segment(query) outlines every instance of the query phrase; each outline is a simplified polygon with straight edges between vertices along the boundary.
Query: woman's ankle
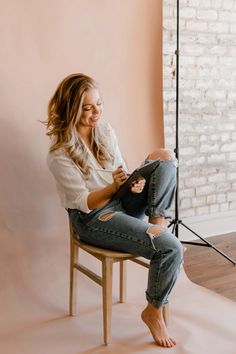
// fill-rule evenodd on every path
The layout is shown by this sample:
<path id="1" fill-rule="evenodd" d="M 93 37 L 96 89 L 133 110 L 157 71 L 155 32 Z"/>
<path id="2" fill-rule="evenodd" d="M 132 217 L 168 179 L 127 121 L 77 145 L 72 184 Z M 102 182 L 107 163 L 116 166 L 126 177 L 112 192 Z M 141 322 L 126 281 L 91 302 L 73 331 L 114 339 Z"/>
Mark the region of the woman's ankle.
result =
<path id="1" fill-rule="evenodd" d="M 149 217 L 149 222 L 153 224 L 158 224 L 163 226 L 163 225 L 167 226 L 167 221 L 165 217 L 163 216 L 159 217 Z"/>
<path id="2" fill-rule="evenodd" d="M 162 317 L 163 311 L 162 312 L 162 307 L 156 308 L 158 307 L 155 307 L 150 303 L 149 302 L 144 310 L 144 312 L 152 316 Z"/>

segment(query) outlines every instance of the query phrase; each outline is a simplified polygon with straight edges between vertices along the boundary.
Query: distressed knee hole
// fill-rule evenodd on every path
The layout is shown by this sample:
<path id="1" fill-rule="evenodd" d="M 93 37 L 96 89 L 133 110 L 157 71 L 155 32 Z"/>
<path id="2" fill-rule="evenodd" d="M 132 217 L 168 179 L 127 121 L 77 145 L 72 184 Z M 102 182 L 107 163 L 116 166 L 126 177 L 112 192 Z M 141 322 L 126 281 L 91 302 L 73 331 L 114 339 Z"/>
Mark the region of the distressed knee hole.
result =
<path id="1" fill-rule="evenodd" d="M 151 238 L 160 236 L 166 229 L 166 228 L 160 225 L 154 225 L 156 226 L 152 226 L 148 228 L 146 232 Z"/>
<path id="2" fill-rule="evenodd" d="M 170 160 L 174 158 L 175 156 L 174 152 L 170 150 L 166 149 L 163 149 L 163 160 Z"/>
<path id="3" fill-rule="evenodd" d="M 175 156 L 174 152 L 170 150 L 161 148 L 162 149 L 158 149 L 152 153 L 148 156 L 148 159 L 153 160 L 158 159 L 158 158 L 164 161 L 165 160 L 170 160 L 174 158 Z"/>
<path id="4" fill-rule="evenodd" d="M 105 212 L 107 213 L 100 215 L 98 219 L 101 221 L 107 221 L 111 219 L 114 214 L 114 212 L 112 211 L 108 212 Z"/>

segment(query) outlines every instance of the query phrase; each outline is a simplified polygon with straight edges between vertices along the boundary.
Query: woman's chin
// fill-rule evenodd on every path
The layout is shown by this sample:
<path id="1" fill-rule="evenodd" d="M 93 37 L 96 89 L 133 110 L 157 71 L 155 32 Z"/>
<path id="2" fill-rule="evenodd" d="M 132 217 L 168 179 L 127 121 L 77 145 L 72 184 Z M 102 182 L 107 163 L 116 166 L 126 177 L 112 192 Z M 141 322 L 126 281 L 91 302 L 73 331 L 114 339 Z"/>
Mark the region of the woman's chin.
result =
<path id="1" fill-rule="evenodd" d="M 94 128 L 98 126 L 100 122 L 100 119 L 97 119 L 95 122 L 95 120 L 91 122 L 91 126 Z"/>

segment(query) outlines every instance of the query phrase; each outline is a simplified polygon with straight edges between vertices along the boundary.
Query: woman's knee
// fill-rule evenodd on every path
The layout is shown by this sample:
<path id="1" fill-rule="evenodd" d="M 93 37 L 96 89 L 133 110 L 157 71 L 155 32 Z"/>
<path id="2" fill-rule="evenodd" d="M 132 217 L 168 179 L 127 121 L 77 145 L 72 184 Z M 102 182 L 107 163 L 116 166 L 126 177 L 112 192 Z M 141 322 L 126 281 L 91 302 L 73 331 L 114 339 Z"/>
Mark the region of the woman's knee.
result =
<path id="1" fill-rule="evenodd" d="M 166 254 L 167 258 L 171 258 L 172 260 L 178 264 L 182 261 L 183 257 L 183 248 L 181 242 L 167 229 L 162 236 L 162 250 L 163 254 Z"/>
<path id="2" fill-rule="evenodd" d="M 174 263 L 177 265 L 181 263 L 183 259 L 183 248 L 181 243 L 173 234 L 172 236 L 172 241 L 170 247 L 170 253 L 172 257 Z"/>
<path id="3" fill-rule="evenodd" d="M 183 256 L 183 247 L 181 243 L 176 237 L 176 236 L 173 235 L 174 241 L 175 239 L 174 243 L 173 248 L 175 254 L 182 260 Z"/>
<path id="4" fill-rule="evenodd" d="M 162 148 L 158 148 L 150 154 L 148 155 L 148 159 L 151 160 L 155 160 L 159 158 L 159 159 L 164 160 L 169 160 L 175 157 L 175 155 L 173 151 L 166 149 Z"/>

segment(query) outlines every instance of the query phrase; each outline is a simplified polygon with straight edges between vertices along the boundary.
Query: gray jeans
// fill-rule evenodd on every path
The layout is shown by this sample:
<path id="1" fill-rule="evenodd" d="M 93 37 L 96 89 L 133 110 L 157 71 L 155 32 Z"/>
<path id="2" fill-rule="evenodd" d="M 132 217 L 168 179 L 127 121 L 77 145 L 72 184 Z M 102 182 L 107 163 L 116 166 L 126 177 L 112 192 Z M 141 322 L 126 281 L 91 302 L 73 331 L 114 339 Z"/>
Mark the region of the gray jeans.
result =
<path id="1" fill-rule="evenodd" d="M 99 247 L 131 253 L 145 258 L 150 260 L 150 265 L 146 295 L 147 301 L 157 308 L 168 303 L 168 297 L 175 283 L 182 263 L 183 253 L 183 249 L 180 242 L 168 229 L 157 235 L 150 234 L 149 228 L 154 225 L 142 219 L 146 215 L 152 217 L 163 216 L 167 218 L 171 217 L 169 209 L 171 205 L 175 191 L 176 183 L 176 159 L 160 161 L 160 162 L 151 175 L 150 180 L 146 182 L 144 189 L 140 194 L 130 192 L 124 198 L 112 201 L 102 208 L 96 209 L 87 214 L 75 209 L 69 211 L 70 219 L 81 240 L 89 244 Z M 101 216 L 108 212 L 112 212 L 106 221 L 101 220 Z"/>

